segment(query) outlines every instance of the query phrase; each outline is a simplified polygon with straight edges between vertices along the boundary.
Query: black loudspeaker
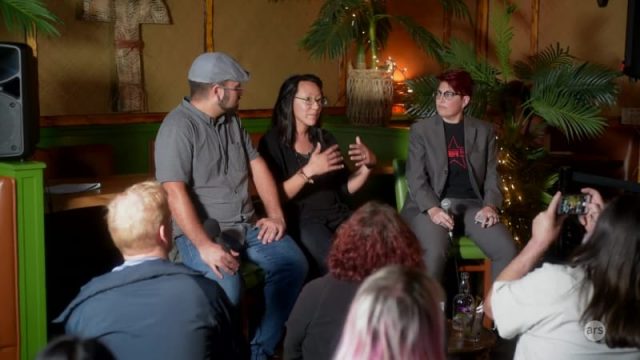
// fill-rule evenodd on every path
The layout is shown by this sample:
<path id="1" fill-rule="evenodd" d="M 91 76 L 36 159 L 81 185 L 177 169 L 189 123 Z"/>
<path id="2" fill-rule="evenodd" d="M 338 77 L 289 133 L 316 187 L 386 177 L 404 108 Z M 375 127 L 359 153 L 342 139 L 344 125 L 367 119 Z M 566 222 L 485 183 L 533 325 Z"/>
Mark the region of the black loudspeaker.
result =
<path id="1" fill-rule="evenodd" d="M 626 32 L 625 55 L 623 65 L 623 73 L 631 78 L 636 79 L 640 78 L 640 7 L 636 0 L 628 0 L 627 25 Z"/>
<path id="2" fill-rule="evenodd" d="M 37 86 L 37 67 L 36 60 L 31 49 L 28 45 L 19 43 L 0 43 L 0 159 L 24 159 L 32 154 L 39 139 L 39 104 Z"/>

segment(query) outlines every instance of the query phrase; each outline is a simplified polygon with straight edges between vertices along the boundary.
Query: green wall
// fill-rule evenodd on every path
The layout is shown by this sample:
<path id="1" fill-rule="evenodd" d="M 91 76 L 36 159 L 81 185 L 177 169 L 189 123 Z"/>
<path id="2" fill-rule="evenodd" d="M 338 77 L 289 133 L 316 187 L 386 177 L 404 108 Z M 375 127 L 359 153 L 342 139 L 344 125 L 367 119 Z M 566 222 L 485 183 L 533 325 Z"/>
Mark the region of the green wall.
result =
<path id="1" fill-rule="evenodd" d="M 115 155 L 115 171 L 119 174 L 138 173 L 149 172 L 149 152 L 151 144 L 159 127 L 158 123 L 135 124 L 126 125 L 94 125 L 51 127 L 41 128 L 40 139 L 38 147 L 45 148 L 61 146 L 88 144 L 108 144 L 113 147 Z M 358 134 L 377 156 L 382 165 L 389 165 L 394 157 L 406 158 L 408 143 L 408 129 L 399 127 L 356 127 L 348 124 L 344 118 L 339 116 L 324 117 L 324 128 L 332 132 L 341 145 L 342 151 L 346 153 L 349 144 L 354 142 Z M 269 128 L 270 120 L 266 118 L 243 119 L 243 124 L 249 133 L 263 133 Z"/>

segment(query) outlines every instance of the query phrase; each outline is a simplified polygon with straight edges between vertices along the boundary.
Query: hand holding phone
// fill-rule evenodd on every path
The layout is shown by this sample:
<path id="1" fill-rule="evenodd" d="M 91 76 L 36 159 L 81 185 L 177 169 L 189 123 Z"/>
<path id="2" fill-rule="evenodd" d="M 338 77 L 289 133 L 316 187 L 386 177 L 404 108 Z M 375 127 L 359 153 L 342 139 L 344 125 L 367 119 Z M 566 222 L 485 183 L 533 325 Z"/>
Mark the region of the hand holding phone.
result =
<path id="1" fill-rule="evenodd" d="M 557 215 L 583 215 L 587 213 L 588 207 L 591 197 L 589 194 L 570 194 L 562 196 L 557 208 Z"/>

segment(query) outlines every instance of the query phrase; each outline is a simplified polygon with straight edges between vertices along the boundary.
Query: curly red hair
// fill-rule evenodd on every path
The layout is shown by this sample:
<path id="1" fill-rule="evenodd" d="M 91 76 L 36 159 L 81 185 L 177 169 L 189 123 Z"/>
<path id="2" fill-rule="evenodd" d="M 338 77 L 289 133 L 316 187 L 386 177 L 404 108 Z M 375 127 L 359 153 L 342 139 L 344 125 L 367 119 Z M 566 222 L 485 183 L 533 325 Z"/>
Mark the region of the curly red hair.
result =
<path id="1" fill-rule="evenodd" d="M 392 207 L 372 200 L 355 211 L 352 216 L 339 227 L 334 237 L 334 241 L 327 260 L 330 274 L 339 279 L 354 281 L 361 281 L 377 270 L 387 265 L 401 264 L 410 268 L 424 270 L 426 267 L 423 261 L 422 254 L 423 250 L 415 235 Z"/>

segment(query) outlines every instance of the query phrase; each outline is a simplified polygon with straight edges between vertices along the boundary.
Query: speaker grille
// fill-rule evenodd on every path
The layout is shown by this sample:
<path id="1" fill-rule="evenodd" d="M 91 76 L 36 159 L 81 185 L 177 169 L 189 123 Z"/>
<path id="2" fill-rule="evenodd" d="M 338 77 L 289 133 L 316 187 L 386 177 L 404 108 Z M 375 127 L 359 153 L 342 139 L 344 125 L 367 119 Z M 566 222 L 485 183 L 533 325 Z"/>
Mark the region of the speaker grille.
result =
<path id="1" fill-rule="evenodd" d="M 34 150 L 39 137 L 39 106 L 37 88 L 37 66 L 36 61 L 29 46 L 21 43 L 0 43 L 0 159 L 7 158 L 28 158 Z"/>
<path id="2" fill-rule="evenodd" d="M 24 152 L 23 131 L 22 123 L 15 119 L 21 119 L 22 113 L 22 107 L 20 103 L 16 101 L 13 97 L 3 93 L 0 93 L 0 135 L 0 157 L 10 157 L 19 156 Z"/>

